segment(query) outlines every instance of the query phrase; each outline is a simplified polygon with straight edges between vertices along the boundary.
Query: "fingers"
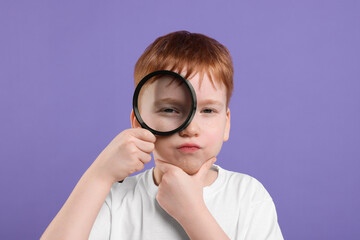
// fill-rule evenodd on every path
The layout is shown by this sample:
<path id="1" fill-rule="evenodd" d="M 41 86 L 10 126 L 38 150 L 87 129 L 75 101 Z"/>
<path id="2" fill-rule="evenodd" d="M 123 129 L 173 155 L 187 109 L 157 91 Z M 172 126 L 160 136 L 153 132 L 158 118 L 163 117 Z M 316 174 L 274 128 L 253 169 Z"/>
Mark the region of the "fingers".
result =
<path id="1" fill-rule="evenodd" d="M 201 178 L 206 176 L 208 172 L 211 167 L 216 161 L 217 160 L 216 157 L 213 157 L 211 158 L 204 163 L 199 170 L 195 175 L 199 177 L 201 177 Z"/>
<path id="2" fill-rule="evenodd" d="M 143 152 L 139 151 L 138 154 L 138 158 L 141 162 L 145 164 L 145 163 L 149 163 L 151 160 L 151 155 L 148 153 Z"/>
<path id="3" fill-rule="evenodd" d="M 156 137 L 149 131 L 145 129 L 139 128 L 131 128 L 133 129 L 128 129 L 120 133 L 117 137 L 115 141 L 120 145 L 124 145 L 124 144 L 128 147 L 132 148 L 134 144 L 137 149 L 146 153 L 151 153 L 154 149 L 154 144 L 156 140 Z"/>
<path id="4" fill-rule="evenodd" d="M 132 140 L 133 142 L 140 151 L 144 152 L 149 154 L 152 153 L 155 147 L 155 144 L 151 142 L 144 141 L 140 139 L 135 138 Z"/>
<path id="5" fill-rule="evenodd" d="M 131 128 L 133 129 L 129 129 L 129 130 L 133 136 L 141 140 L 148 142 L 155 143 L 156 139 L 155 135 L 153 134 L 148 130 L 141 128 Z"/>
<path id="6" fill-rule="evenodd" d="M 139 128 L 135 128 L 137 129 L 131 129 L 131 135 L 130 135 L 128 140 L 133 142 L 137 147 L 140 150 L 147 153 L 151 153 L 154 149 L 154 144 L 156 140 L 156 137 L 149 131 L 145 129 Z"/>
<path id="7" fill-rule="evenodd" d="M 150 155 L 153 151 L 155 147 L 154 142 L 155 144 L 156 138 L 150 131 L 142 128 L 132 128 L 134 129 L 129 129 L 131 135 L 129 136 L 128 137 L 128 141 L 133 143 L 137 148 L 140 151 L 137 151 L 137 156 L 140 161 L 144 164 L 149 163 L 151 160 L 151 155 Z"/>

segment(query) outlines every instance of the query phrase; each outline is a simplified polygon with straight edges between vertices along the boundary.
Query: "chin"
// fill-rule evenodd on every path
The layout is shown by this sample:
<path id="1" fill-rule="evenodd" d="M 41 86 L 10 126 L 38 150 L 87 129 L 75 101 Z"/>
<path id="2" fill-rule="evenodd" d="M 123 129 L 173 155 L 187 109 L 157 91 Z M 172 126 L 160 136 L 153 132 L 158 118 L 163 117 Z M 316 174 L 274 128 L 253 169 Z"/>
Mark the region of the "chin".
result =
<path id="1" fill-rule="evenodd" d="M 154 157 L 173 165 L 174 165 L 180 168 L 185 172 L 190 175 L 196 174 L 205 162 L 206 161 L 200 161 L 197 159 L 201 159 L 204 157 L 202 156 L 175 156 L 170 154 L 172 153 L 165 153 L 159 154 L 159 152 L 154 153 Z M 162 157 L 164 156 L 172 156 L 170 157 Z M 170 159 L 172 160 L 167 160 Z"/>
<path id="2" fill-rule="evenodd" d="M 195 169 L 183 169 L 183 171 L 187 173 L 189 175 L 193 175 L 197 173 L 199 169 L 193 170 Z"/>
<path id="3" fill-rule="evenodd" d="M 200 163 L 196 163 L 190 162 L 192 163 L 184 163 L 184 166 L 178 166 L 183 169 L 183 171 L 190 175 L 193 175 L 197 173 L 201 167 L 202 165 Z"/>

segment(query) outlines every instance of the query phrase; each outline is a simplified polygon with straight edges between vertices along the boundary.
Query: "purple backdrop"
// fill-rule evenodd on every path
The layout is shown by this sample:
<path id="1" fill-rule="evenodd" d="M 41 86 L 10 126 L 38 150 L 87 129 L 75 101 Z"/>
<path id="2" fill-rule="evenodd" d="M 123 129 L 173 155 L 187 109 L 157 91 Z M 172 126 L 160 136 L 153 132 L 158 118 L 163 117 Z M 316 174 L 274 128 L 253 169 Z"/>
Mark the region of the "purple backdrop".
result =
<path id="1" fill-rule="evenodd" d="M 217 162 L 224 168 L 249 174 L 260 180 L 271 194 L 277 207 L 280 225 L 285 239 L 360 239 L 359 195 L 360 125 L 360 2 L 355 0 L 249 1 L 167 1 L 43 1 L 0 1 L 0 108 L 1 112 L 0 139 L 0 182 L 1 190 L 0 239 L 38 239 L 61 207 L 84 171 L 115 136 L 130 125 L 129 117 L 133 87 L 132 78 L 134 64 L 145 48 L 157 37 L 176 30 L 186 30 L 203 33 L 216 39 L 228 47 L 232 54 L 235 68 L 235 91 L 231 102 L 232 126 L 230 139 L 223 147 Z"/>

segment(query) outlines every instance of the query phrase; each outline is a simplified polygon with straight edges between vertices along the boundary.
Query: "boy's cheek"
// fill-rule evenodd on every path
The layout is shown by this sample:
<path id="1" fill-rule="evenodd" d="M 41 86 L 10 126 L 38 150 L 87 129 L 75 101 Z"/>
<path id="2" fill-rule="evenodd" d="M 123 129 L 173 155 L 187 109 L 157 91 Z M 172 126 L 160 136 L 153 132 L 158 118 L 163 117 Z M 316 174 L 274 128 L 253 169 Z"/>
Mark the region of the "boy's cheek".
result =
<path id="1" fill-rule="evenodd" d="M 207 155 L 209 155 L 209 157 L 217 156 L 219 153 L 221 149 L 222 145 L 223 142 L 221 141 L 222 142 L 218 142 L 210 147 L 211 151 L 210 149 L 211 152 Z"/>
<path id="2" fill-rule="evenodd" d="M 220 151 L 223 143 L 224 137 L 224 131 L 216 131 L 218 132 L 214 132 L 214 134 L 210 136 L 207 137 L 208 141 L 207 146 L 209 146 L 214 151 L 213 153 L 217 155 Z"/>

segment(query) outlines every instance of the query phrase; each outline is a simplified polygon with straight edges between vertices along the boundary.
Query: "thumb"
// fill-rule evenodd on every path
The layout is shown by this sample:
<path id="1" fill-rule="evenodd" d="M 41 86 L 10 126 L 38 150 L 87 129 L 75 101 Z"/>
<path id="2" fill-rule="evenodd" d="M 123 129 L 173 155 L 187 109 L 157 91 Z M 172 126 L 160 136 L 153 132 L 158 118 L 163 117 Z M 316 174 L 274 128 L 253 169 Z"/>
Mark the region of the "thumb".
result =
<path id="1" fill-rule="evenodd" d="M 211 167 L 216 161 L 217 160 L 216 157 L 213 157 L 211 158 L 204 163 L 199 170 L 195 175 L 197 177 L 201 178 L 205 178 L 206 175 Z"/>

